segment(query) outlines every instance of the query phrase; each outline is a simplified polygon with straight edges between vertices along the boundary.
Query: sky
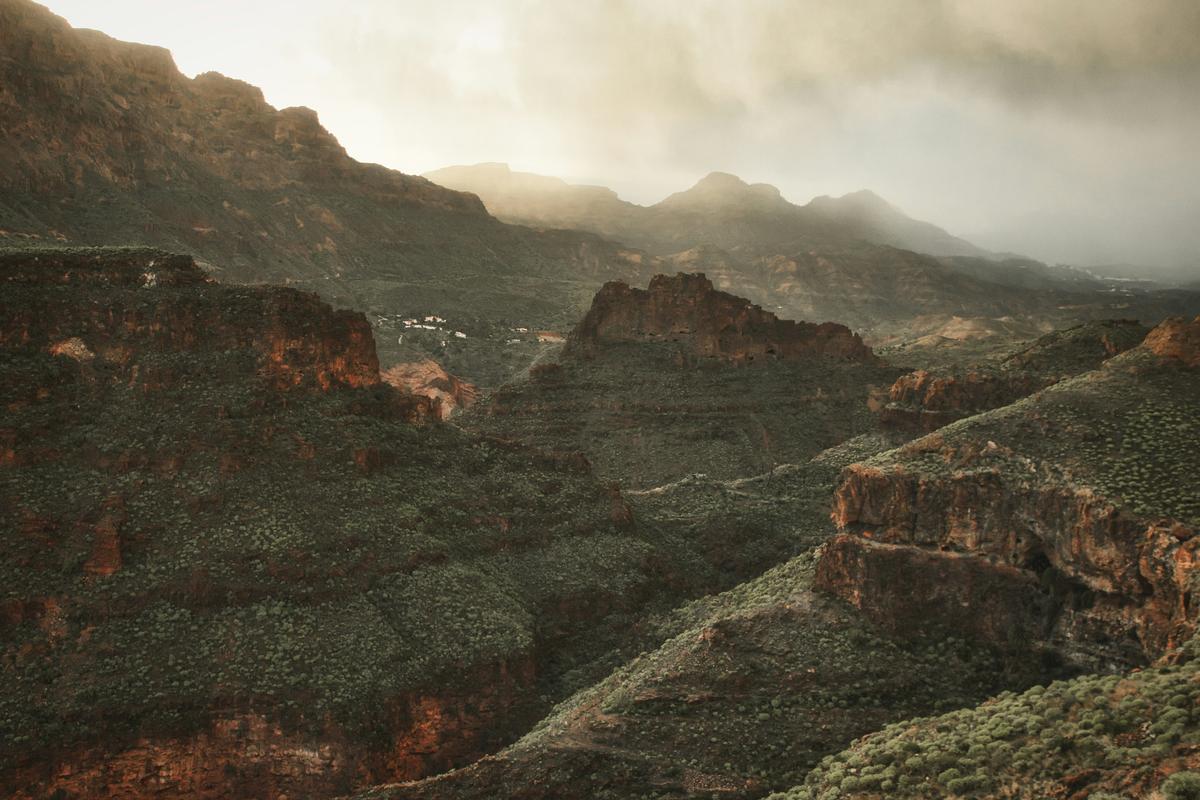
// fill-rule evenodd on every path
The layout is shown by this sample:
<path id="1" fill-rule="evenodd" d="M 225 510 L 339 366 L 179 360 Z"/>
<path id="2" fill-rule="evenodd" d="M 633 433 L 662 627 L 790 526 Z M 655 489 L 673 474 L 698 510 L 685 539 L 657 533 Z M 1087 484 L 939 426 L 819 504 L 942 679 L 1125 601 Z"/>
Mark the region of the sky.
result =
<path id="1" fill-rule="evenodd" d="M 96 28 L 118 38 L 166 46 L 187 75 L 213 70 L 259 85 L 273 106 L 311 106 L 353 157 L 415 174 L 455 164 L 503 161 L 516 169 L 609 186 L 633 202 L 653 203 L 716 170 L 775 185 L 794 203 L 868 187 L 913 216 L 934 222 L 983 246 L 1065 263 L 1105 266 L 1101 271 L 1200 280 L 1200 0 L 443 0 L 195 0 L 42 0 L 77 27 Z"/>

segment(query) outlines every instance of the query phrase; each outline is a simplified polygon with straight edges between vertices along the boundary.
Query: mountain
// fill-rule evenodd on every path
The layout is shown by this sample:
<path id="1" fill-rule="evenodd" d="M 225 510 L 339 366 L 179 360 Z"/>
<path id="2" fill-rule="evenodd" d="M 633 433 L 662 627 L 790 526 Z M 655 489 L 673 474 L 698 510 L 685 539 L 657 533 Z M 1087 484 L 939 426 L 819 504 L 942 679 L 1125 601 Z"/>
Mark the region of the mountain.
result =
<path id="1" fill-rule="evenodd" d="M 372 320 L 434 314 L 451 322 L 439 335 L 399 340 L 399 333 L 378 337 L 385 364 L 437 356 L 454 372 L 490 385 L 503 379 L 503 336 L 513 324 L 539 329 L 568 327 L 605 279 L 641 277 L 638 255 L 587 234 L 533 231 L 503 224 L 489 216 L 478 199 L 390 169 L 353 161 L 308 108 L 273 109 L 254 86 L 210 72 L 191 80 L 178 71 L 166 49 L 117 41 L 95 31 L 77 30 L 30 0 L 0 0 L 0 241 L 8 244 L 149 245 L 193 254 L 227 282 L 286 284 L 317 292 L 330 301 L 374 312 Z M 456 329 L 469 338 L 443 346 Z"/>
<path id="2" fill-rule="evenodd" d="M 1087 373 L 1006 408 L 988 412 L 848 470 L 836 498 L 835 519 L 845 532 L 828 546 L 815 580 L 892 631 L 924 629 L 933 617 L 982 639 L 1036 640 L 1063 657 L 1100 668 L 1097 674 L 1001 696 L 977 708 L 889 727 L 825 761 L 799 786 L 775 800 L 811 800 L 834 792 L 841 797 L 956 797 L 964 795 L 1187 798 L 1200 784 L 1195 753 L 1196 609 L 1191 597 L 1200 518 L 1200 484 L 1186 464 L 1200 440 L 1196 399 L 1200 360 L 1200 320 L 1176 319 L 1155 328 L 1142 345 Z"/>
<path id="3" fill-rule="evenodd" d="M 606 189 L 572 186 L 558 179 L 513 172 L 501 164 L 455 167 L 426 174 L 437 183 L 477 193 L 493 213 L 510 221 L 550 228 L 586 229 L 657 255 L 642 261 L 648 271 L 704 272 L 719 287 L 788 317 L 816 321 L 834 320 L 857 330 L 874 346 L 939 336 L 948 329 L 969 329 L 996 339 L 1021 340 L 1084 321 L 1134 316 L 1151 325 L 1173 314 L 1194 314 L 1200 310 L 1200 294 L 1103 279 L 1068 267 L 1051 267 L 1028 258 L 992 256 L 927 223 L 912 220 L 869 191 L 838 198 L 819 197 L 803 207 L 787 202 L 774 186 L 747 183 L 730 174 L 716 173 L 648 208 L 625 202 Z"/>
<path id="4" fill-rule="evenodd" d="M 986 252 L 926 222 L 915 221 L 867 190 L 839 198 L 819 197 L 802 207 L 786 201 L 776 187 L 766 184 L 748 184 L 729 173 L 713 172 L 689 189 L 674 194 L 647 208 L 620 200 L 613 191 L 600 187 L 572 185 L 556 178 L 511 171 L 507 165 L 491 163 L 472 166 L 454 166 L 424 174 L 440 185 L 477 194 L 492 213 L 502 219 L 525 224 L 592 231 L 664 255 L 693 245 L 708 244 L 734 251 L 772 249 L 795 244 L 860 240 L 937 255 L 987 256 Z"/>
<path id="5" fill-rule="evenodd" d="M 525 441 L 555 452 L 582 452 L 600 474 L 627 487 L 650 488 L 696 473 L 726 479 L 766 471 L 779 464 L 800 462 L 859 433 L 875 430 L 885 389 L 902 371 L 880 364 L 860 338 L 843 325 L 785 321 L 737 296 L 716 290 L 704 275 L 656 276 L 644 291 L 621 283 L 606 283 L 559 353 L 546 355 L 523 378 L 504 385 L 462 419 L 462 424 L 480 432 Z"/>
<path id="6" fill-rule="evenodd" d="M 933 255 L 991 257 L 987 251 L 949 233 L 931 223 L 913 219 L 869 190 L 862 190 L 837 198 L 822 196 L 814 199 L 804 207 L 812 214 L 832 221 L 855 238 Z"/>
<path id="7" fill-rule="evenodd" d="M 330 797 L 374 783 L 421 777 L 472 761 L 514 739 L 569 693 L 599 677 L 587 665 L 629 639 L 630 618 L 730 584 L 733 577 L 764 568 L 764 553 L 717 551 L 636 516 L 617 487 L 597 479 L 578 455 L 555 455 L 441 424 L 434 400 L 398 391 L 383 381 L 370 329 L 362 312 L 336 311 L 314 294 L 292 288 L 217 284 L 188 255 L 143 249 L 56 249 L 0 250 L 0 399 L 6 412 L 0 426 L 0 665 L 0 795 L 15 797 Z"/>
<path id="8" fill-rule="evenodd" d="M 622 200 L 610 189 L 599 186 L 574 185 L 555 177 L 511 171 L 507 164 L 486 163 L 472 166 L 453 166 L 427 173 L 423 176 L 436 184 L 450 188 L 471 187 L 456 190 L 469 192 L 487 200 L 488 209 L 499 218 L 519 224 L 547 228 L 567 228 L 590 231 L 608 237 L 618 234 L 634 223 L 642 207 Z"/>
<path id="9" fill-rule="evenodd" d="M 191 254 L 224 281 L 276 282 L 318 292 L 328 301 L 368 311 L 383 367 L 434 360 L 444 370 L 486 390 L 519 373 L 547 349 L 539 330 L 562 336 L 573 326 L 600 285 L 614 279 L 643 285 L 654 273 L 706 271 L 724 288 L 790 318 L 847 323 L 874 344 L 928 335 L 957 317 L 987 321 L 1009 316 L 1028 333 L 1093 318 L 1137 316 L 1153 323 L 1170 313 L 1196 313 L 1195 303 L 1145 289 L 1038 276 L 1036 292 L 1024 282 L 1033 272 L 971 257 L 937 258 L 864 241 L 872 229 L 915 229 L 872 203 L 792 205 L 770 188 L 717 173 L 650 209 L 622 202 L 605 189 L 571 187 L 551 179 L 520 177 L 494 166 L 481 170 L 481 181 L 548 208 L 527 228 L 504 224 L 489 215 L 478 199 L 420 178 L 354 161 L 306 108 L 276 110 L 249 84 L 211 73 L 189 79 L 178 72 L 167 51 L 78 30 L 29 0 L 0 0 L 0 137 L 0 241 L 10 244 L 148 245 Z M 607 236 L 559 229 L 564 223 L 602 232 Z M 427 317 L 443 320 L 428 327 L 407 323 Z M 570 218 L 555 222 L 558 205 L 570 209 Z M 911 237 L 893 239 L 904 246 L 918 246 Z"/>

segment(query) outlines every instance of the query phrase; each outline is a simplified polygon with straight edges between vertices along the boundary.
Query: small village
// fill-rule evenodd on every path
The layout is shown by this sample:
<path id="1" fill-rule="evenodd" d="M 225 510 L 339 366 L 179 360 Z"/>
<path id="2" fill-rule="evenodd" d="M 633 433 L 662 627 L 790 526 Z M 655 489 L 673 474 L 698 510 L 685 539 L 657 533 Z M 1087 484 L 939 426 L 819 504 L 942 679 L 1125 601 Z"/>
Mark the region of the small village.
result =
<path id="1" fill-rule="evenodd" d="M 407 317 L 401 314 L 375 314 L 375 327 L 382 329 L 400 329 L 406 332 L 427 331 L 447 336 L 441 341 L 444 347 L 449 341 L 449 337 L 464 340 L 469 338 L 468 333 L 452 328 L 448 319 L 436 314 L 427 314 Z M 508 329 L 509 336 L 505 342 L 506 346 L 518 345 L 523 343 L 560 344 L 566 342 L 566 337 L 559 332 L 546 330 L 533 330 L 526 326 L 516 326 Z M 405 334 L 401 333 L 397 342 L 403 344 Z"/>

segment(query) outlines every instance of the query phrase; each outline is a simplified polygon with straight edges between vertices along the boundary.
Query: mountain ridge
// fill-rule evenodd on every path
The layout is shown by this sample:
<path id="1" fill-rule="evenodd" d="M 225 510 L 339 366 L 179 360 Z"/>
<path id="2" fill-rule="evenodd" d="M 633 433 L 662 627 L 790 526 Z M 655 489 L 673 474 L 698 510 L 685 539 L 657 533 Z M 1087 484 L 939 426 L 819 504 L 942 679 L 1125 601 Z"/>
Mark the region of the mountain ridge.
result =
<path id="1" fill-rule="evenodd" d="M 512 170 L 507 164 L 492 162 L 483 164 L 454 166 L 423 173 L 437 184 L 476 193 L 496 216 L 523 224 L 539 223 L 598 232 L 653 251 L 661 251 L 662 243 L 649 239 L 638 229 L 648 224 L 633 218 L 688 212 L 769 213 L 780 216 L 792 231 L 775 237 L 775 244 L 806 237 L 835 240 L 858 239 L 936 255 L 983 256 L 988 252 L 952 235 L 930 223 L 913 219 L 866 188 L 837 198 L 820 196 L 801 206 L 786 200 L 778 188 L 768 183 L 749 183 L 732 173 L 713 171 L 688 188 L 674 193 L 656 203 L 644 206 L 625 201 L 606 187 L 574 185 L 561 179 Z M 603 215 L 598 219 L 583 217 L 576 209 L 585 195 L 592 195 L 591 213 Z M 565 197 L 570 199 L 557 211 L 543 207 L 548 201 L 563 203 Z"/>

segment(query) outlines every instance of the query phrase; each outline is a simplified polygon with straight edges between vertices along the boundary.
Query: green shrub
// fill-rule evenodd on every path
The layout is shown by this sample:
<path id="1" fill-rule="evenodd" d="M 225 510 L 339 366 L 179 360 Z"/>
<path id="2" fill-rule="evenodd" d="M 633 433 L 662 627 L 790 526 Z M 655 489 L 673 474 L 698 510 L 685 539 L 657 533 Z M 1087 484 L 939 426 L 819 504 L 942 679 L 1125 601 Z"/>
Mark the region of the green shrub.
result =
<path id="1" fill-rule="evenodd" d="M 1200 800 L 1200 773 L 1194 772 L 1177 772 L 1166 779 L 1160 787 L 1166 800 Z"/>

